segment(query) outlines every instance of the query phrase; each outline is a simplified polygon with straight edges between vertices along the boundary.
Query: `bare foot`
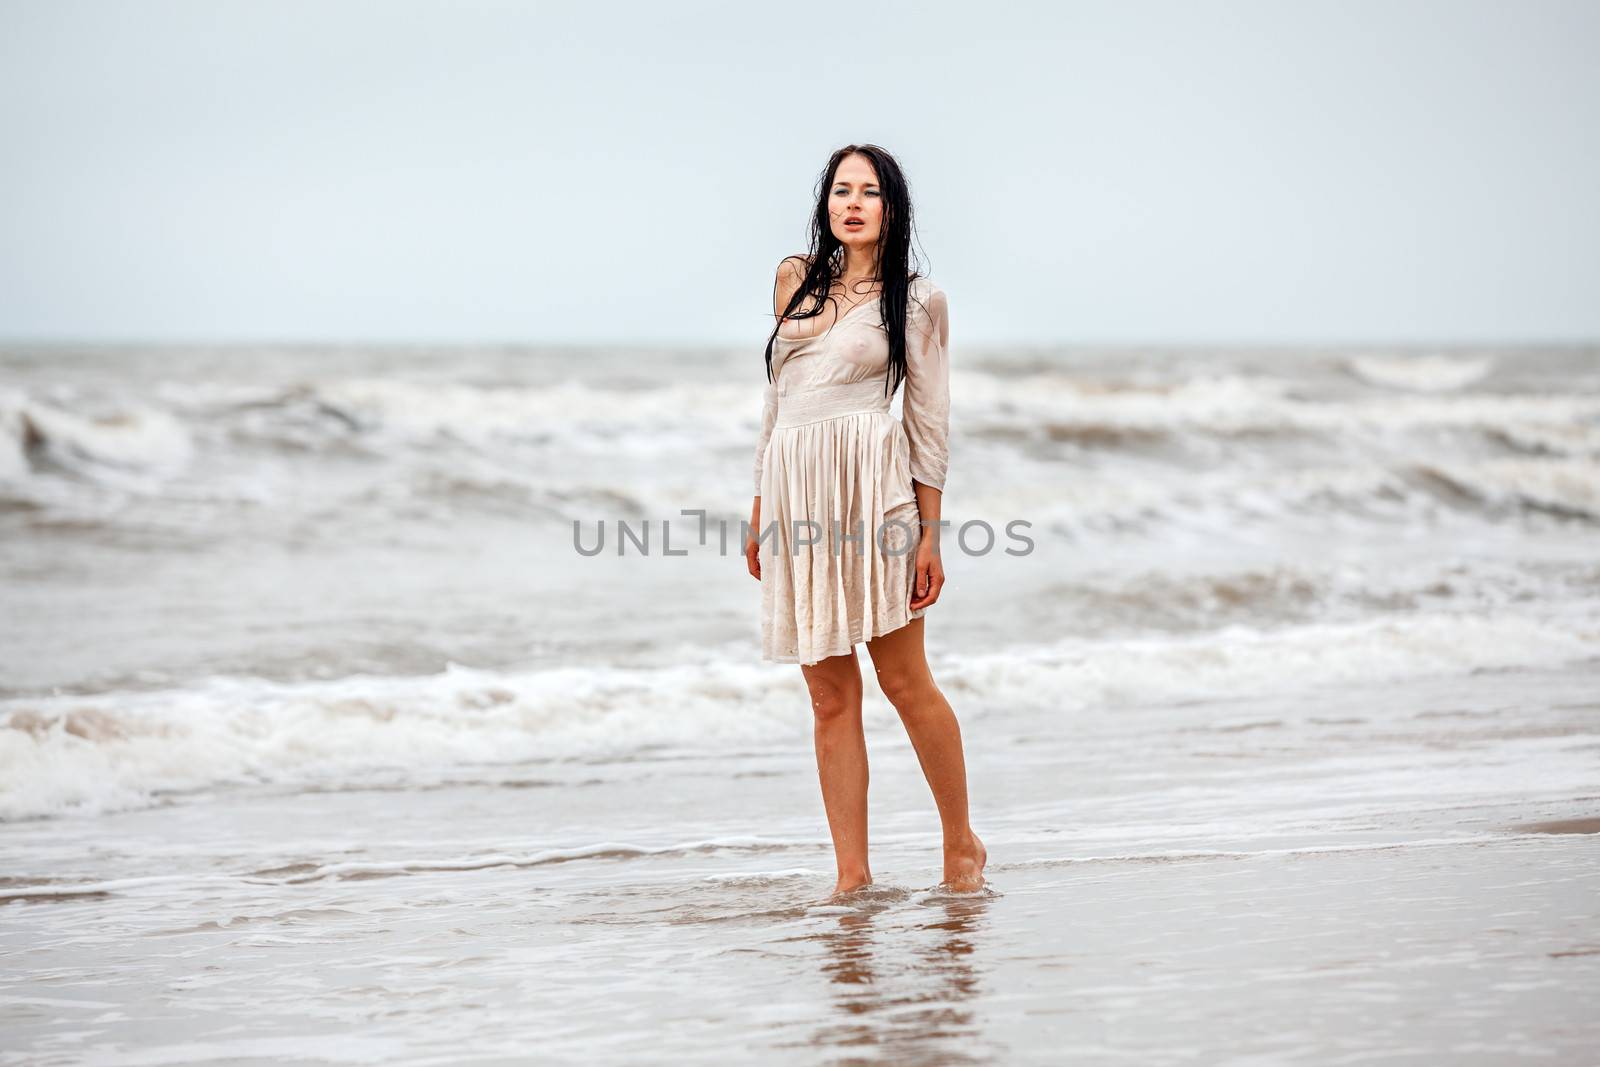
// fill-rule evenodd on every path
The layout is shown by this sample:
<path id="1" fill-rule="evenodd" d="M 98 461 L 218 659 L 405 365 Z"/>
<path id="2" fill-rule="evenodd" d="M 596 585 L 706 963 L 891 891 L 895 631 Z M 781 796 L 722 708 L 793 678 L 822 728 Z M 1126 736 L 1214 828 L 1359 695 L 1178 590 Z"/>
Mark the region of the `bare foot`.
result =
<path id="1" fill-rule="evenodd" d="M 873 883 L 870 874 L 862 875 L 840 876 L 833 891 L 833 896 L 838 896 L 866 886 Z"/>
<path id="2" fill-rule="evenodd" d="M 969 830 L 970 844 L 966 849 L 946 849 L 944 864 L 944 883 L 949 889 L 959 892 L 970 892 L 982 887 L 985 883 L 982 873 L 987 861 L 987 851 L 979 836 Z"/>

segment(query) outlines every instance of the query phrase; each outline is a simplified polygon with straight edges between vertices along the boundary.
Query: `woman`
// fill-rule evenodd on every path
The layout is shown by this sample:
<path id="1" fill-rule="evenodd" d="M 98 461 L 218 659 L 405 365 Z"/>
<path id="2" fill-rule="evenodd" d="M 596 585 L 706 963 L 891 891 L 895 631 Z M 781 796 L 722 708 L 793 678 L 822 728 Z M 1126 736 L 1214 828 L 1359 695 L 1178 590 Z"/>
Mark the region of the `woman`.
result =
<path id="1" fill-rule="evenodd" d="M 862 724 L 862 681 L 854 644 L 864 640 L 882 691 L 901 717 L 935 797 L 943 825 L 944 885 L 964 892 L 982 887 L 986 850 L 969 825 L 964 756 L 957 718 L 932 678 L 924 653 L 924 615 L 944 586 L 938 527 L 948 452 L 948 317 L 945 293 L 924 276 L 908 270 L 913 215 L 907 185 L 895 159 L 876 145 L 848 145 L 833 154 L 819 184 L 808 255 L 787 257 L 778 267 L 774 298 L 775 325 L 766 348 L 768 383 L 755 465 L 756 494 L 745 551 L 750 572 L 762 585 L 763 660 L 800 663 L 812 701 L 819 775 L 839 871 L 835 894 L 871 884 L 867 847 L 868 763 Z M 903 422 L 889 414 L 889 399 L 904 381 Z"/>

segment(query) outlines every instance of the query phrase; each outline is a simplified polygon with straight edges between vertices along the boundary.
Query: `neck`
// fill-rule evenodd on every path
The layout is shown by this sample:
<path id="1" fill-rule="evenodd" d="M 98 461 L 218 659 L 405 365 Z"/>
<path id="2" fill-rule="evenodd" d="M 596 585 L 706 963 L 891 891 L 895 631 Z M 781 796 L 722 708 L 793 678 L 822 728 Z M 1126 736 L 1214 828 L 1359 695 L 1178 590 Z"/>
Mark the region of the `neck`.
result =
<path id="1" fill-rule="evenodd" d="M 878 274 L 878 250 L 875 244 L 872 248 L 861 249 L 846 245 L 842 279 L 846 285 L 875 278 Z"/>

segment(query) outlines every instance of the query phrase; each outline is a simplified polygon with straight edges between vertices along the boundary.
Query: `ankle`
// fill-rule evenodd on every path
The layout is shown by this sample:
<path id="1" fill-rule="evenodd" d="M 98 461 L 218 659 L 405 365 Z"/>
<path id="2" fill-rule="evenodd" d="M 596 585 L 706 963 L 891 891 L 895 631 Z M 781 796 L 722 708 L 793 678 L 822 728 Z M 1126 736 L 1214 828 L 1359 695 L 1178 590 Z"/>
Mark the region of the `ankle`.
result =
<path id="1" fill-rule="evenodd" d="M 978 849 L 978 839 L 969 826 L 963 832 L 956 834 L 947 834 L 944 839 L 944 851 L 948 853 L 976 853 Z"/>

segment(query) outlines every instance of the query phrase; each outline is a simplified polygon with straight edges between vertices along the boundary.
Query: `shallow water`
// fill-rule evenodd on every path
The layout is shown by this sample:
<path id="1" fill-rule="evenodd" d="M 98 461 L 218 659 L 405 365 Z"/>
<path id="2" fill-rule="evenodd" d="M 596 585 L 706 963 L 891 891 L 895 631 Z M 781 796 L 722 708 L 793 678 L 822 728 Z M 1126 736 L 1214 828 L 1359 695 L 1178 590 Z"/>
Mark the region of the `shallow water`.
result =
<path id="1" fill-rule="evenodd" d="M 1539 1057 L 1581 1063 L 1594 1046 L 1588 992 L 1600 977 L 1600 837 L 1578 820 L 1596 811 L 1596 701 L 1569 702 L 1600 675 L 1590 668 L 1417 678 L 1403 686 L 1342 684 L 1212 700 L 1060 713 L 1045 705 L 969 711 L 965 718 L 976 825 L 991 851 L 989 891 L 956 895 L 938 890 L 937 823 L 904 735 L 886 705 L 871 704 L 874 887 L 830 905 L 831 855 L 803 729 L 783 743 L 668 747 L 620 758 L 533 761 L 363 784 L 241 786 L 166 797 L 161 806 L 90 819 L 20 821 L 6 830 L 11 905 L 5 909 L 7 1063 L 260 1062 L 290 1057 L 346 1063 L 701 1061 L 739 1053 L 772 1062 L 1059 1062 L 1060 1055 L 1153 1063 L 1360 1058 L 1488 1063 Z"/>

